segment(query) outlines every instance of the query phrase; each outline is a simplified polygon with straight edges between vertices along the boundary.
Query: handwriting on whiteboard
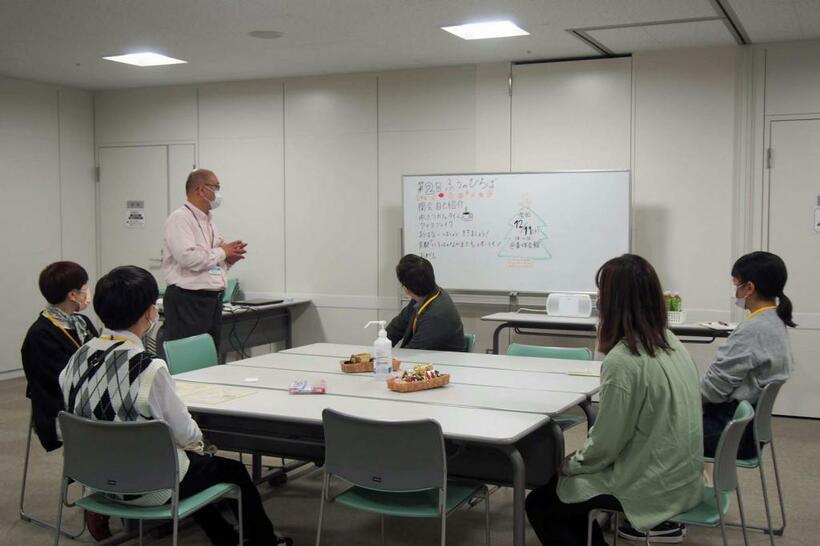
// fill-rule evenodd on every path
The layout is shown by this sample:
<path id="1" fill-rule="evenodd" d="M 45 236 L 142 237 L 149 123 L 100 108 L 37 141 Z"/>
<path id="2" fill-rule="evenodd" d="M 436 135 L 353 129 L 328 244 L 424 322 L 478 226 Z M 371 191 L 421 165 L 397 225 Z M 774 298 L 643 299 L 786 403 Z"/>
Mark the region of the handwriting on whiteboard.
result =
<path id="1" fill-rule="evenodd" d="M 416 206 L 418 218 L 417 238 L 421 255 L 434 261 L 443 252 L 448 252 L 452 249 L 487 249 L 499 258 L 506 260 L 509 268 L 532 267 L 536 261 L 549 260 L 552 256 L 546 245 L 547 235 L 547 224 L 530 206 L 529 196 L 522 195 L 520 208 L 509 222 L 510 229 L 502 236 L 493 233 L 476 209 L 480 210 L 492 202 L 497 178 L 482 176 L 419 181 L 416 188 Z"/>

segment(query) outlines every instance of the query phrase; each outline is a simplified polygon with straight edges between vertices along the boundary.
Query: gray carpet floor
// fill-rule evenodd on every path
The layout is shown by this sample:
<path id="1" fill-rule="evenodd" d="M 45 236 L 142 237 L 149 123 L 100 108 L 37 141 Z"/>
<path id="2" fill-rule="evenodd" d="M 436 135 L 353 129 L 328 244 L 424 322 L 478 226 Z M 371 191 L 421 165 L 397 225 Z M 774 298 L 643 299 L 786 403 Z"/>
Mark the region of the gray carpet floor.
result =
<path id="1" fill-rule="evenodd" d="M 820 544 L 817 532 L 820 479 L 820 420 L 776 418 L 775 433 L 784 484 L 788 524 L 784 538 L 776 537 L 776 544 L 784 546 L 807 546 Z M 53 531 L 19 520 L 18 509 L 23 457 L 30 406 L 24 396 L 24 379 L 0 380 L 0 489 L 5 493 L 0 500 L 0 545 L 36 545 L 53 543 Z M 322 472 L 312 467 L 307 467 L 297 471 L 284 486 L 260 486 L 267 512 L 279 531 L 292 537 L 298 546 L 314 544 Z M 35 439 L 26 497 L 26 511 L 53 521 L 56 514 L 61 458 L 59 453 L 46 454 Z M 326 512 L 323 545 L 380 545 L 379 518 L 332 504 Z M 438 528 L 436 520 L 404 520 L 389 517 L 386 524 L 387 544 L 393 546 L 438 545 Z M 454 513 L 448 521 L 448 545 L 483 545 L 483 506 Z M 501 546 L 512 544 L 512 507 L 510 489 L 501 489 L 491 496 L 492 545 Z M 748 519 L 760 524 L 765 522 L 759 476 L 756 471 L 742 471 L 741 484 Z M 720 533 L 715 529 L 689 528 L 685 543 L 704 546 L 721 544 Z M 207 540 L 195 524 L 187 523 L 181 530 L 179 543 L 183 545 L 207 544 Z M 585 431 L 582 426 L 567 434 L 567 450 L 573 450 L 582 443 Z M 66 509 L 64 521 L 67 527 L 76 529 L 82 523 L 77 509 Z M 757 545 L 768 544 L 768 537 L 758 532 L 750 532 L 750 543 Z M 729 529 L 729 544 L 743 544 L 740 530 Z M 86 533 L 78 540 L 61 539 L 61 544 L 77 544 L 94 542 Z M 145 541 L 159 544 L 172 544 L 169 537 Z M 528 529 L 528 545 L 538 544 L 534 534 Z M 773 476 L 769 467 L 769 482 L 773 489 Z M 737 520 L 735 507 L 731 516 Z"/>

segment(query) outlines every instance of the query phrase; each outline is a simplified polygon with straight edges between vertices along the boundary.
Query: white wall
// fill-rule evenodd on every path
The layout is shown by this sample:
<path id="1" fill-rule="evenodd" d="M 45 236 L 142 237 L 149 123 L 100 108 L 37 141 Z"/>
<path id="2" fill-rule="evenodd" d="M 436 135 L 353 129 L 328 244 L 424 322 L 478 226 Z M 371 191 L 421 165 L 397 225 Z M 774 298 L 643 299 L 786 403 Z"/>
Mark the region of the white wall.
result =
<path id="1" fill-rule="evenodd" d="M 630 169 L 632 58 L 612 59 L 520 65 L 513 68 L 512 120 L 512 171 L 583 170 L 607 170 Z"/>
<path id="2" fill-rule="evenodd" d="M 0 252 L 5 257 L 1 275 L 3 286 L 7 287 L 5 298 L 6 312 L 0 322 L 0 344 L 4 349 L 4 358 L 0 363 L 0 378 L 20 368 L 19 348 L 26 331 L 44 305 L 36 283 L 39 273 L 48 263 L 61 259 L 76 261 L 84 266 L 93 280 L 96 276 L 94 214 L 95 193 L 93 169 L 92 97 L 87 92 L 0 77 L 0 179 L 4 195 L 0 202 L 0 227 L 5 234 L 0 243 Z"/>
<path id="3" fill-rule="evenodd" d="M 377 317 L 390 318 L 399 306 L 399 292 L 393 269 L 400 255 L 401 200 L 400 183 L 402 174 L 524 170 L 634 168 L 635 221 L 634 248 L 655 262 L 666 285 L 683 293 L 696 319 L 729 316 L 723 287 L 730 256 L 733 173 L 735 50 L 731 48 L 642 55 L 630 58 L 514 66 L 504 63 L 296 79 L 102 92 L 96 96 L 97 144 L 191 141 L 197 144 L 200 166 L 214 168 L 225 186 L 226 203 L 216 216 L 226 236 L 248 239 L 250 254 L 234 271 L 248 291 L 311 296 L 316 305 L 298 316 L 295 331 L 296 343 L 320 340 L 369 342 L 372 333 L 362 331 L 359 324 Z M 492 329 L 478 319 L 499 307 L 482 304 L 462 305 L 466 331 L 478 333 L 478 351 L 490 348 Z M 713 193 L 704 222 L 693 188 Z M 708 233 L 707 249 L 700 241 Z M 513 75 L 512 95 L 507 86 Z M 706 250 L 709 262 L 700 259 Z"/>
<path id="4" fill-rule="evenodd" d="M 284 144 L 283 119 L 283 82 L 264 80 L 260 81 L 205 85 L 198 89 L 199 115 L 198 164 L 214 170 L 220 178 L 225 196 L 224 203 L 218 212 L 220 229 L 228 240 L 241 239 L 248 243 L 249 258 L 247 262 L 240 262 L 232 273 L 242 279 L 243 290 L 285 293 Z M 184 180 L 170 181 L 177 186 L 174 190 L 184 199 Z"/>
<path id="5" fill-rule="evenodd" d="M 763 129 L 767 136 L 770 123 L 775 120 L 806 119 L 820 119 L 820 41 L 777 44 L 761 47 L 765 57 L 765 93 L 764 110 L 761 114 Z M 787 283 L 785 291 L 794 304 L 794 319 L 798 327 L 789 331 L 795 362 L 794 375 L 781 392 L 774 412 L 820 418 L 820 400 L 816 397 L 820 385 L 820 372 L 817 367 L 817 355 L 820 344 L 820 310 L 813 306 L 813 295 L 799 290 L 799 286 L 811 286 L 813 273 L 819 270 L 811 252 L 807 252 L 802 261 L 787 263 L 792 281 L 801 276 L 801 282 Z M 787 233 L 793 232 L 798 228 L 770 223 L 766 214 L 756 214 L 754 218 L 754 231 L 766 233 L 777 230 Z M 763 195 L 762 210 L 768 210 L 768 194 L 764 181 L 768 179 L 768 173 L 761 163 L 758 182 L 754 189 Z M 805 211 L 795 211 L 794 223 L 801 227 L 808 222 L 812 202 L 807 202 Z M 778 152 L 775 146 L 773 169 L 778 169 Z M 763 237 L 760 246 L 768 250 L 767 237 Z M 820 182 L 816 193 L 820 196 Z M 791 252 L 793 260 L 797 253 Z M 818 283 L 814 282 L 814 291 Z"/>

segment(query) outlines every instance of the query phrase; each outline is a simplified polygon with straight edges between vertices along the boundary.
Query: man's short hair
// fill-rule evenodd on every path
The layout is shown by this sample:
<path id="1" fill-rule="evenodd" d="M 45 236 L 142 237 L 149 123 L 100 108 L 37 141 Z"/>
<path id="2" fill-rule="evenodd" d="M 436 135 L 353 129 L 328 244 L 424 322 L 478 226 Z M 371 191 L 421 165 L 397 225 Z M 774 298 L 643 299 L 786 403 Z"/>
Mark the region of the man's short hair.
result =
<path id="1" fill-rule="evenodd" d="M 187 176 L 185 187 L 186 195 L 188 195 L 200 186 L 206 184 L 210 178 L 215 177 L 215 173 L 213 171 L 206 169 L 195 169 L 189 173 L 188 178 Z"/>
<path id="2" fill-rule="evenodd" d="M 426 296 L 432 293 L 436 288 L 435 276 L 432 264 L 426 259 L 420 256 L 413 254 L 408 254 L 401 258 L 396 268 L 397 278 L 402 285 L 414 294 L 418 296 Z"/>
<path id="3" fill-rule="evenodd" d="M 49 265 L 44 268 L 39 277 L 39 287 L 41 292 L 44 297 L 50 304 L 55 305 L 65 301 L 69 293 L 73 290 L 79 290 L 88 282 L 89 278 L 85 269 L 77 263 L 69 261 L 59 261 Z"/>
<path id="4" fill-rule="evenodd" d="M 113 269 L 107 274 L 100 278 L 96 285 L 93 300 L 94 310 L 107 328 L 114 330 L 125 330 L 134 325 L 152 304 L 155 304 L 160 293 L 154 276 L 146 270 L 136 266 L 122 266 Z"/>

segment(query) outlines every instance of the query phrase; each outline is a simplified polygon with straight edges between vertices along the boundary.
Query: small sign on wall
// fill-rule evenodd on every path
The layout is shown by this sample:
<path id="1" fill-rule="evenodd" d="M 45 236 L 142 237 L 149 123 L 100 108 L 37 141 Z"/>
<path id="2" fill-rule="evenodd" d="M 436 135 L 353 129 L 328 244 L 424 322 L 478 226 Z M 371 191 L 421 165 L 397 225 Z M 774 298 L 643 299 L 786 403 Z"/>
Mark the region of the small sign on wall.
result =
<path id="1" fill-rule="evenodd" d="M 125 223 L 127 228 L 132 229 L 141 229 L 145 227 L 146 223 L 144 201 L 140 200 L 128 200 L 126 203 L 126 218 Z"/>

